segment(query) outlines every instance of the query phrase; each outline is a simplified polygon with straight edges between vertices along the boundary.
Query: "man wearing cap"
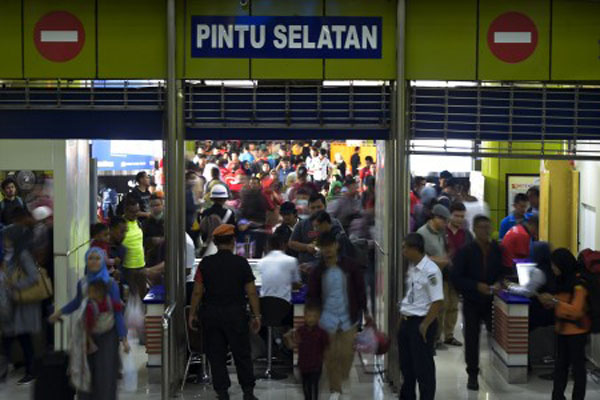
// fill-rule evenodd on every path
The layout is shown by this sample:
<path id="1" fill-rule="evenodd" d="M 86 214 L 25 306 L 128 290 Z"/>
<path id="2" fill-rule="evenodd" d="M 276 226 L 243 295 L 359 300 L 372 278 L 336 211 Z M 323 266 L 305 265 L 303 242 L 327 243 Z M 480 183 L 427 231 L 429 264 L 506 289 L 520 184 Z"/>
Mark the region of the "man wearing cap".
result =
<path id="1" fill-rule="evenodd" d="M 447 184 L 453 177 L 452 173 L 446 170 L 445 170 L 440 173 L 438 184 L 435 187 L 437 196 L 440 196 L 443 190 L 447 185 Z"/>
<path id="2" fill-rule="evenodd" d="M 441 339 L 442 333 L 444 333 L 446 342 L 450 344 L 457 345 L 458 341 L 454 338 L 453 333 L 457 318 L 458 310 L 458 299 L 451 301 L 445 297 L 448 290 L 448 275 L 447 268 L 450 262 L 447 252 L 446 231 L 447 223 L 450 217 L 450 213 L 448 209 L 440 204 L 436 204 L 432 210 L 432 218 L 416 232 L 424 238 L 425 254 L 442 270 L 444 286 L 444 305 L 442 310 L 439 315 L 437 337 L 436 335 L 437 347 L 441 347 Z"/>
<path id="3" fill-rule="evenodd" d="M 335 200 L 330 202 L 327 208 L 328 213 L 333 217 L 338 219 L 341 223 L 345 231 L 348 231 L 352 220 L 358 217 L 362 211 L 361 201 L 358 197 L 358 182 L 352 177 L 346 177 L 343 184 L 345 189 L 343 195 Z"/>
<path id="4" fill-rule="evenodd" d="M 210 196 L 213 205 L 202 213 L 200 217 L 200 231 L 204 245 L 203 256 L 215 253 L 216 249 L 212 244 L 212 236 L 211 234 L 215 228 L 222 224 L 231 224 L 235 226 L 236 222 L 234 212 L 230 209 L 223 206 L 229 197 L 227 189 L 224 185 L 218 184 L 211 189 Z"/>
<path id="5" fill-rule="evenodd" d="M 302 188 L 308 191 L 312 195 L 319 192 L 319 188 L 312 182 L 308 182 L 308 169 L 304 166 L 300 166 L 297 170 L 296 174 L 297 176 L 297 181 L 293 187 L 291 193 L 290 191 L 290 196 L 289 201 L 295 201 L 298 190 Z"/>
<path id="6" fill-rule="evenodd" d="M 212 373 L 213 386 L 220 400 L 229 400 L 228 388 L 231 384 L 226 364 L 227 352 L 231 350 L 235 363 L 238 379 L 243 391 L 243 400 L 255 400 L 254 392 L 255 381 L 250 346 L 248 316 L 246 310 L 248 301 L 252 312 L 251 321 L 252 332 L 256 333 L 260 330 L 261 324 L 260 307 L 251 267 L 245 258 L 233 254 L 235 246 L 235 226 L 228 224 L 222 224 L 211 233 L 218 250 L 216 254 L 203 258 L 197 270 L 188 321 L 191 330 L 197 331 L 198 313 L 201 317 L 201 325 L 204 331 L 206 350 Z"/>

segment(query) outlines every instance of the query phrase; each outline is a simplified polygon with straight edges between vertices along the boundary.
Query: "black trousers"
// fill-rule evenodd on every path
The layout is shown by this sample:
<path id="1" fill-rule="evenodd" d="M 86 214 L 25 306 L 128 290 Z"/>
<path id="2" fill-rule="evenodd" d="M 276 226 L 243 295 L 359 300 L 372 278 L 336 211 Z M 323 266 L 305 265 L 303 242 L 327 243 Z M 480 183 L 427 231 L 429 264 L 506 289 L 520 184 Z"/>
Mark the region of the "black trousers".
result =
<path id="1" fill-rule="evenodd" d="M 479 303 L 464 301 L 463 306 L 464 329 L 465 349 L 465 359 L 467 367 L 466 369 L 468 376 L 477 376 L 479 372 L 480 334 L 482 321 L 486 325 L 487 331 L 491 333 L 492 323 L 492 301 Z"/>
<path id="2" fill-rule="evenodd" d="M 25 371 L 27 375 L 33 375 L 34 350 L 33 339 L 31 334 L 22 334 L 17 336 L 13 336 L 3 337 L 3 345 L 6 357 L 9 361 L 11 358 L 11 347 L 14 340 L 18 340 L 23 352 L 23 354 L 25 365 Z"/>
<path id="3" fill-rule="evenodd" d="M 554 383 L 552 397 L 553 400 L 565 400 L 564 392 L 568 382 L 569 366 L 573 369 L 574 385 L 572 395 L 572 400 L 583 400 L 585 396 L 587 379 L 587 375 L 585 365 L 586 360 L 585 355 L 585 348 L 588 334 L 570 335 L 563 335 L 557 334 L 557 358 L 555 362 L 554 377 Z"/>
<path id="4" fill-rule="evenodd" d="M 411 317 L 402 321 L 398 333 L 398 347 L 399 351 L 400 367 L 403 377 L 403 381 L 399 398 L 402 400 L 416 400 L 416 385 L 417 381 L 419 385 L 420 400 L 434 400 L 436 389 L 436 384 L 434 354 L 434 347 L 437 330 L 437 322 L 435 319 L 428 328 L 426 335 L 427 340 L 425 342 L 419 331 L 419 327 L 424 318 L 422 317 Z"/>
<path id="5" fill-rule="evenodd" d="M 231 385 L 226 363 L 227 353 L 231 350 L 235 364 L 239 382 L 245 394 L 251 394 L 255 385 L 255 380 L 251 355 L 248 318 L 243 307 L 239 306 L 206 306 L 201 309 L 202 326 L 204 331 L 206 353 L 211 367 L 214 388 L 217 393 L 225 393 Z"/>
<path id="6" fill-rule="evenodd" d="M 302 373 L 302 381 L 304 396 L 305 400 L 318 400 L 319 396 L 319 383 L 321 376 L 321 370 L 318 371 Z"/>

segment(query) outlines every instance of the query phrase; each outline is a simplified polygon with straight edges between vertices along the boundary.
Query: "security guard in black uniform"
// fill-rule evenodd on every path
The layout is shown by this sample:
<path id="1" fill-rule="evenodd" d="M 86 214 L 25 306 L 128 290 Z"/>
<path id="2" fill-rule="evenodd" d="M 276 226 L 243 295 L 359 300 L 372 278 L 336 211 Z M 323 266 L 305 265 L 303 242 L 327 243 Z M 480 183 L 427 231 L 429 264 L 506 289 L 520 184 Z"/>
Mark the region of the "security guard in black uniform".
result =
<path id="1" fill-rule="evenodd" d="M 197 316 L 199 311 L 202 327 L 204 331 L 206 353 L 211 367 L 213 378 L 213 386 L 219 399 L 229 399 L 228 389 L 231 385 L 226 364 L 228 349 L 232 352 L 236 367 L 239 382 L 242 387 L 244 400 L 256 400 L 253 392 L 255 384 L 251 355 L 249 333 L 249 324 L 247 312 L 247 301 L 249 301 L 252 313 L 250 324 L 254 332 L 259 332 L 261 324 L 259 302 L 254 281 L 255 277 L 247 260 L 234 254 L 235 242 L 235 229 L 234 225 L 222 224 L 213 231 L 214 242 L 218 249 L 217 254 L 202 259 L 196 274 L 188 323 L 191 330 L 196 330 Z"/>
<path id="2" fill-rule="evenodd" d="M 406 276 L 406 283 L 405 296 L 399 307 L 400 314 L 398 332 L 398 341 L 400 368 L 404 378 L 400 393 L 400 400 L 416 400 L 416 383 L 419 383 L 420 400 L 434 400 L 436 388 L 434 354 L 434 348 L 437 329 L 437 317 L 443 305 L 443 284 L 441 271 L 438 266 L 425 255 L 423 236 L 416 233 L 412 233 L 406 236 L 403 246 L 403 255 L 410 263 Z"/>

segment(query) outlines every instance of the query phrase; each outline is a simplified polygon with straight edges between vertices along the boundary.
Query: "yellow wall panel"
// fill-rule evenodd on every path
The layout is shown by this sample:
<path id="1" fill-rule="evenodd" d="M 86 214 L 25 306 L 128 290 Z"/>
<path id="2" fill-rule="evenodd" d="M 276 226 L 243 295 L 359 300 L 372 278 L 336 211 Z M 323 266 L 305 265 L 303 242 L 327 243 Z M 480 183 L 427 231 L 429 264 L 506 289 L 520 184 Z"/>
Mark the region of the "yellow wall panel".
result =
<path id="1" fill-rule="evenodd" d="M 553 5 L 552 36 L 552 80 L 600 80 L 600 3 L 580 0 L 554 0 Z"/>
<path id="2" fill-rule="evenodd" d="M 22 78 L 23 74 L 22 63 L 22 34 L 21 5 L 21 0 L 5 0 L 0 3 L 0 37 L 3 38 L 0 42 L 0 54 L 2 54 L 2 62 L 0 62 L 0 78 Z"/>
<path id="3" fill-rule="evenodd" d="M 25 77 L 30 78 L 96 78 L 96 50 L 95 1 L 89 0 L 23 0 L 24 11 L 23 34 L 24 46 L 24 65 Z M 34 31 L 36 23 L 44 16 L 55 11 L 65 11 L 75 16 L 81 23 L 85 32 L 85 39 L 83 47 L 77 56 L 71 60 L 60 62 L 49 60 L 41 55 L 34 42 Z"/>
<path id="4" fill-rule="evenodd" d="M 217 1 L 195 0 L 188 0 L 186 3 L 185 28 L 185 34 L 183 38 L 178 39 L 183 40 L 185 52 L 185 56 L 184 77 L 190 79 L 250 79 L 250 59 L 226 59 L 204 58 L 191 58 L 191 19 L 193 15 L 216 16 L 249 16 L 249 6 L 241 6 L 239 0 L 221 0 Z"/>
<path id="5" fill-rule="evenodd" d="M 479 29 L 479 48 L 478 52 L 479 58 L 478 79 L 483 80 L 549 80 L 550 62 L 550 17 L 551 9 L 550 4 L 551 0 L 506 0 L 502 1 L 492 0 L 480 0 Z M 501 60 L 490 49 L 488 41 L 488 32 L 493 21 L 504 14 L 510 12 L 515 12 L 526 16 L 534 23 L 537 31 L 537 46 L 531 55 L 527 58 L 517 62 L 509 62 Z M 533 41 L 533 34 L 527 39 L 526 32 L 507 24 L 505 29 L 500 29 L 496 31 L 503 36 L 494 37 L 494 43 L 506 49 L 507 43 L 512 44 L 514 49 L 522 48 L 528 40 Z"/>
<path id="6" fill-rule="evenodd" d="M 325 16 L 360 16 L 365 17 L 369 16 L 382 17 L 382 59 L 351 60 L 345 59 L 325 60 L 325 79 L 396 79 L 396 2 L 388 0 L 336 0 L 327 0 Z"/>
<path id="7" fill-rule="evenodd" d="M 406 78 L 412 80 L 476 80 L 477 35 L 477 0 L 456 1 L 438 0 L 408 0 L 407 5 L 406 30 Z"/>
<path id="8" fill-rule="evenodd" d="M 323 59 L 317 59 L 301 60 L 295 59 L 253 59 L 251 62 L 251 73 L 252 79 L 323 79 Z M 254 0 L 252 3 L 252 15 L 259 16 L 322 16 L 323 12 L 323 0 L 315 0 L 306 2 L 295 0 Z"/>
<path id="9" fill-rule="evenodd" d="M 116 78 L 166 78 L 166 54 L 167 50 L 166 31 L 166 2 L 162 0 L 98 0 L 98 77 L 107 79 Z"/>

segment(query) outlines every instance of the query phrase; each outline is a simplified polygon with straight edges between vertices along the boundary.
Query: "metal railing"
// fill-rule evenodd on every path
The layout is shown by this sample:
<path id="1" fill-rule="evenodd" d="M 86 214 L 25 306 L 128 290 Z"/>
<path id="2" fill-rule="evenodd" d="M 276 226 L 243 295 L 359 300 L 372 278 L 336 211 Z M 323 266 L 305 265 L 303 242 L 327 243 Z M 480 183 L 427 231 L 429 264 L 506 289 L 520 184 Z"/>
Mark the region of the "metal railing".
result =
<path id="1" fill-rule="evenodd" d="M 166 309 L 163 314 L 162 323 L 162 383 L 161 381 L 162 399 L 165 400 L 170 399 L 172 386 L 171 384 L 172 362 L 171 357 L 173 340 L 171 340 L 171 329 L 173 317 L 177 304 L 172 302 Z"/>
<path id="2" fill-rule="evenodd" d="M 411 154 L 444 154 L 457 156 L 568 159 L 600 159 L 600 86 L 584 85 L 525 84 L 484 82 L 473 82 L 440 87 L 420 86 L 413 82 L 409 90 L 408 119 L 411 142 L 406 150 Z"/>
<path id="3" fill-rule="evenodd" d="M 101 110 L 135 110 L 139 111 L 148 110 L 162 110 L 165 105 L 165 82 L 161 80 L 107 80 L 103 81 L 91 80 L 15 80 L 13 81 L 0 81 L 0 110 L 42 109 L 47 110 L 59 109 L 80 110 L 96 109 Z"/>
<path id="4" fill-rule="evenodd" d="M 257 81 L 250 81 L 244 85 L 232 86 L 224 82 L 216 86 L 196 81 L 186 81 L 184 89 L 185 101 L 185 121 L 187 126 L 218 127 L 262 127 L 282 127 L 286 126 L 305 127 L 389 127 L 391 119 L 391 90 L 388 81 L 376 86 L 333 85 L 320 82 L 294 83 L 287 82 L 280 84 Z"/>

